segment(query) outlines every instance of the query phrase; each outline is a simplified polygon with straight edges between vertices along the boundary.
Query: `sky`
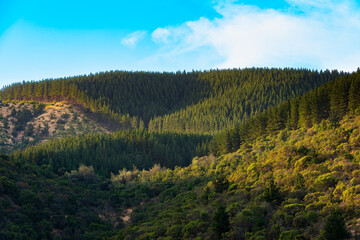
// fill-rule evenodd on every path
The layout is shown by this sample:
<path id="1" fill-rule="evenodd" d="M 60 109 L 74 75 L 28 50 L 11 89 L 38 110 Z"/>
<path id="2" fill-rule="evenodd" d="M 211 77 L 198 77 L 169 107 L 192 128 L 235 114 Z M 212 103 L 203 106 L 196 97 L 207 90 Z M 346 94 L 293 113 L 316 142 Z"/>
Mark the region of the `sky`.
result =
<path id="1" fill-rule="evenodd" d="M 317 69 L 335 69 L 352 72 L 360 66 L 360 0 L 237 0 L 115 0 L 86 0 L 0 0 L 0 87 L 16 82 L 73 76 L 113 70 L 138 71 L 183 71 L 254 67 L 283 68 L 287 67 Z"/>

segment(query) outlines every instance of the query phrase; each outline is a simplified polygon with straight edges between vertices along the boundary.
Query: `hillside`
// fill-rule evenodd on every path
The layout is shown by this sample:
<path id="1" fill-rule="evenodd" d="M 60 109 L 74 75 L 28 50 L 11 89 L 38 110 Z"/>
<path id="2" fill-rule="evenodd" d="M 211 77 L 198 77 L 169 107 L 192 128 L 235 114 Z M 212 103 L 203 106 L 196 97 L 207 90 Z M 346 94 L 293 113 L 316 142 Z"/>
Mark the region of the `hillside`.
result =
<path id="1" fill-rule="evenodd" d="M 29 147 L 22 151 L 16 151 L 12 153 L 14 160 L 35 163 L 39 165 L 51 165 L 55 173 L 60 172 L 70 171 L 78 168 L 81 164 L 92 165 L 98 174 L 105 177 L 109 177 L 111 172 L 116 172 L 120 169 L 150 169 L 156 164 L 173 169 L 177 166 L 186 166 L 190 164 L 193 157 L 206 155 L 208 152 L 208 146 L 211 136 L 206 135 L 186 134 L 164 133 L 150 133 L 145 130 L 128 130 L 126 131 L 117 131 L 111 134 L 97 134 L 93 133 L 59 139 L 51 140 L 43 144 Z"/>
<path id="2" fill-rule="evenodd" d="M 360 69 L 356 73 L 341 77 L 335 80 L 322 85 L 307 93 L 302 96 L 282 103 L 275 107 L 269 109 L 250 118 L 246 121 L 237 125 L 232 129 L 228 129 L 215 137 L 211 144 L 210 151 L 216 155 L 235 151 L 245 142 L 250 141 L 262 136 L 276 132 L 280 130 L 304 128 L 308 128 L 314 125 L 319 124 L 324 120 L 328 119 L 335 127 L 341 118 L 348 113 L 354 114 L 360 112 Z"/>
<path id="3" fill-rule="evenodd" d="M 104 125 L 101 125 L 84 113 L 81 108 L 77 107 L 65 102 L 42 103 L 36 102 L 18 102 L 6 101 L 0 103 L 0 139 L 1 141 L 0 152 L 6 153 L 16 149 L 44 142 L 51 139 L 93 132 L 109 132 Z"/>
<path id="4" fill-rule="evenodd" d="M 356 237 L 360 232 L 359 192 L 360 154 L 360 115 L 345 116 L 336 127 L 326 120 L 307 129 L 287 130 L 261 137 L 254 141 L 245 143 L 235 152 L 218 157 L 210 156 L 200 158 L 196 157 L 188 167 L 172 169 L 155 166 L 147 171 L 133 170 L 122 170 L 108 178 L 99 177 L 92 167 L 81 166 L 72 172 L 54 174 L 51 164 L 37 164 L 2 156 L 1 164 L 1 227 L 0 236 L 4 239 L 24 238 L 29 239 L 46 238 L 69 239 L 100 239 L 104 237 L 111 239 L 221 239 L 317 239 L 320 235 L 327 239 L 345 239 L 349 233 Z"/>
<path id="5" fill-rule="evenodd" d="M 162 185 L 164 189 L 160 194 L 139 205 L 133 205 L 134 210 L 131 219 L 132 223 L 120 231 L 115 239 L 179 239 L 188 238 L 215 239 L 219 238 L 228 239 L 316 239 L 322 235 L 325 239 L 345 239 L 350 232 L 354 238 L 360 233 L 360 213 L 358 207 L 360 199 L 359 175 L 360 171 L 360 116 L 347 116 L 335 128 L 327 121 L 308 129 L 285 131 L 259 138 L 253 142 L 245 144 L 234 153 L 223 155 L 217 158 L 212 156 L 194 159 L 190 166 L 177 170 L 160 169 L 156 172 L 124 172 L 112 177 L 112 181 L 120 187 L 123 181 L 130 185 L 139 181 L 144 185 L 152 187 Z"/>
<path id="6" fill-rule="evenodd" d="M 28 126 L 21 128 L 15 126 L 34 119 L 38 122 L 47 109 L 61 119 L 74 119 L 76 102 L 86 114 L 79 117 L 85 126 L 85 115 L 97 120 L 94 124 L 103 124 L 119 130 L 107 134 L 98 126 L 99 132 L 49 139 L 43 143 L 15 151 L 8 155 L 0 155 L 0 239 L 245 239 L 249 240 L 268 239 L 272 240 L 309 239 L 357 239 L 360 234 L 360 93 L 360 69 L 357 73 L 345 74 L 334 80 L 330 77 L 319 86 L 310 85 L 310 91 L 294 94 L 298 97 L 287 100 L 281 97 L 291 95 L 274 94 L 277 84 L 271 83 L 269 92 L 263 95 L 279 104 L 272 107 L 267 100 L 253 101 L 254 107 L 269 103 L 262 111 L 256 110 L 237 123 L 225 124 L 220 128 L 206 127 L 206 131 L 190 127 L 203 122 L 195 120 L 186 127 L 165 127 L 185 120 L 200 108 L 192 108 L 189 100 L 185 105 L 169 103 L 167 110 L 161 109 L 163 115 L 148 119 L 149 125 L 144 117 L 109 111 L 106 116 L 107 106 L 99 88 L 109 82 L 94 78 L 94 93 L 77 92 L 86 99 L 86 94 L 99 95 L 104 104 L 95 109 L 91 107 L 92 100 L 88 97 L 88 109 L 66 95 L 48 95 L 67 102 L 50 104 L 19 102 L 1 102 L 8 121 L 13 120 L 17 134 L 24 136 Z M 241 97 L 240 92 L 231 95 L 235 80 L 230 79 L 228 83 L 214 80 L 218 94 L 202 100 L 196 99 L 197 103 L 208 101 L 212 114 L 221 117 L 222 102 L 237 102 Z M 17 94 L 42 85 L 62 86 L 65 92 L 67 79 L 32 83 L 25 83 L 4 89 L 1 94 Z M 259 74 L 273 74 L 276 70 L 253 70 L 246 73 Z M 160 101 L 167 99 L 176 100 L 168 97 L 153 98 L 150 94 L 147 100 Z M 298 70 L 301 72 L 321 77 L 323 73 Z M 156 119 L 160 121 L 157 129 L 150 128 Z M 187 74 L 178 73 L 180 83 Z M 139 86 L 134 85 L 135 92 L 145 90 Z M 240 91 L 244 93 L 251 88 L 251 84 Z M 85 87 L 89 80 L 85 76 L 82 80 Z M 285 86 L 290 82 L 280 80 L 280 85 Z M 73 127 L 77 131 L 78 125 L 70 125 L 65 132 Z M 177 96 L 192 96 L 189 92 Z M 176 115 L 178 111 L 184 111 L 185 115 Z M 283 70 L 285 75 L 294 70 Z M 151 73 L 140 73 L 149 76 L 156 76 Z M 61 106 L 68 110 L 57 111 Z M 16 95 L 26 99 L 28 95 Z M 210 129 L 212 134 L 203 134 Z M 223 72 L 214 70 L 215 75 Z M 223 71 L 225 76 L 231 72 Z M 129 73 L 133 78 L 136 73 Z M 225 129 L 214 135 L 221 128 Z M 229 110 L 225 115 L 231 115 Z M 73 124 L 69 121 L 63 124 Z"/>
<path id="7" fill-rule="evenodd" d="M 226 128 L 232 127 L 249 117 L 279 103 L 302 94 L 322 84 L 335 79 L 344 74 L 336 71 L 328 71 L 320 72 L 303 69 L 251 69 L 215 70 L 201 72 L 165 73 L 135 72 L 107 72 L 69 78 L 18 83 L 7 87 L 0 91 L 0 99 L 9 100 L 64 101 L 77 104 L 95 114 L 100 122 L 112 120 L 111 125 L 114 129 L 137 129 L 147 128 L 151 131 L 162 132 L 213 133 Z"/>

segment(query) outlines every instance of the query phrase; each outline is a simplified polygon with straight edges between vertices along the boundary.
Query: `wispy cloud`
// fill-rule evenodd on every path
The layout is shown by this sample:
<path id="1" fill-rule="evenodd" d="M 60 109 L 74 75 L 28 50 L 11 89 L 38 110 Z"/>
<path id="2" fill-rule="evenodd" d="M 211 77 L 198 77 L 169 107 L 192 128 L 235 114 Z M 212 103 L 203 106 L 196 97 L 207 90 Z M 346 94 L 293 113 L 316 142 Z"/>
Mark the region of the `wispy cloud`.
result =
<path id="1" fill-rule="evenodd" d="M 360 64 L 360 14 L 359 7 L 354 1 L 316 0 L 288 0 L 290 7 L 282 10 L 262 9 L 255 6 L 236 4 L 231 1 L 220 1 L 215 8 L 222 17 L 213 19 L 202 18 L 196 21 L 187 22 L 182 25 L 156 29 L 152 34 L 152 39 L 163 47 L 156 58 L 165 58 L 190 55 L 195 52 L 200 52 L 204 54 L 214 55 L 214 50 L 219 56 L 221 63 L 210 67 L 218 67 L 222 68 L 262 66 L 273 67 L 298 67 L 339 69 L 348 71 L 355 70 Z"/>
<path id="2" fill-rule="evenodd" d="M 166 43 L 168 42 L 168 38 L 170 34 L 170 30 L 169 29 L 161 28 L 157 28 L 152 34 L 152 40 L 155 42 L 162 43 Z"/>
<path id="3" fill-rule="evenodd" d="M 132 33 L 131 33 L 124 37 L 121 42 L 124 46 L 131 48 L 134 48 L 140 39 L 142 39 L 148 33 L 145 31 L 137 31 Z"/>

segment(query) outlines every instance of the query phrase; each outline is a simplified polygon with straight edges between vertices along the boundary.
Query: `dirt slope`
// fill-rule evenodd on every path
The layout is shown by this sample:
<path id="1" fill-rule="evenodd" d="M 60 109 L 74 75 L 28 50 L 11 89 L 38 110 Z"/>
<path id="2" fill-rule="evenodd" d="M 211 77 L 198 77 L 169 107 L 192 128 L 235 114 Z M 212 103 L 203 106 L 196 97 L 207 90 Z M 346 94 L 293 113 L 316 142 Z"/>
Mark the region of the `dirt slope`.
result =
<path id="1" fill-rule="evenodd" d="M 72 135 L 82 134 L 92 132 L 109 132 L 106 128 L 86 115 L 80 108 L 65 102 L 39 103 L 37 102 L 0 102 L 0 153 L 6 153 L 12 150 L 25 147 L 30 144 L 37 144 L 46 141 L 51 138 L 57 138 Z"/>

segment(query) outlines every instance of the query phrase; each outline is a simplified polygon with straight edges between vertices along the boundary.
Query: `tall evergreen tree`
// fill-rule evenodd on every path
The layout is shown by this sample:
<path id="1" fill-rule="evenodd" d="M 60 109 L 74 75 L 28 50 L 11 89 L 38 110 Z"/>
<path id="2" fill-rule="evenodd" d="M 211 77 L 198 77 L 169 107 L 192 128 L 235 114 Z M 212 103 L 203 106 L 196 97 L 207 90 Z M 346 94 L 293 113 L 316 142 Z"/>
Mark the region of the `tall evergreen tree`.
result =
<path id="1" fill-rule="evenodd" d="M 349 104 L 348 108 L 349 108 L 351 114 L 354 114 L 356 110 L 360 107 L 360 74 L 357 74 L 357 75 L 353 77 L 349 91 Z"/>
<path id="2" fill-rule="evenodd" d="M 226 211 L 226 206 L 222 204 L 219 204 L 219 205 L 213 216 L 213 224 L 214 232 L 215 232 L 218 239 L 222 239 L 222 235 L 230 230 L 230 225 L 229 216 L 227 212 Z"/>

